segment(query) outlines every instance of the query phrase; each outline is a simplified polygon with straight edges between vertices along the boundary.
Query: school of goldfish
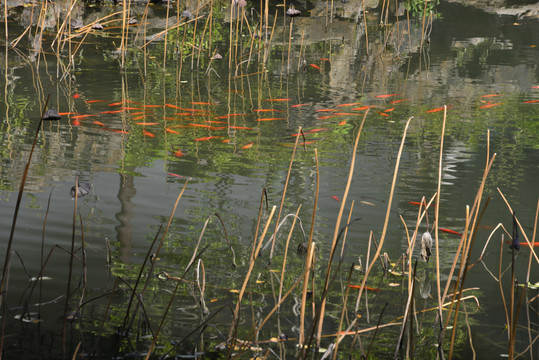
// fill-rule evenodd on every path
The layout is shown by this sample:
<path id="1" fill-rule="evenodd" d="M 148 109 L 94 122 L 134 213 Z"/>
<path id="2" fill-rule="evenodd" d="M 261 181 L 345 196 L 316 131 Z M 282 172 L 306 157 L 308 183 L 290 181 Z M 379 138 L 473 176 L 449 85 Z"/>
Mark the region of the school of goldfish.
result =
<path id="1" fill-rule="evenodd" d="M 362 116 L 367 109 L 376 108 L 372 113 L 384 118 L 398 116 L 398 105 L 411 100 L 397 93 L 374 95 L 370 101 L 364 101 L 338 104 L 330 108 L 319 108 L 313 103 L 295 103 L 291 98 L 273 98 L 264 100 L 263 103 L 271 103 L 275 106 L 265 106 L 242 113 L 232 113 L 218 114 L 214 109 L 218 108 L 218 104 L 212 102 L 192 101 L 185 105 L 168 103 L 158 104 L 145 104 L 129 100 L 113 102 L 98 99 L 86 100 L 79 94 L 74 94 L 73 98 L 85 104 L 87 110 L 95 110 L 91 113 L 60 112 L 60 115 L 68 116 L 72 126 L 99 126 L 102 130 L 124 134 L 128 134 L 137 128 L 142 135 L 152 139 L 161 134 L 180 135 L 184 137 L 191 137 L 194 142 L 217 141 L 237 145 L 231 138 L 237 131 L 251 131 L 254 137 L 238 145 L 243 151 L 257 146 L 255 132 L 261 128 L 263 123 L 277 121 L 287 123 L 294 114 L 295 109 L 302 109 L 301 117 L 308 117 L 304 110 L 311 109 L 317 120 L 327 120 L 327 126 L 318 128 L 304 129 L 301 134 L 305 138 L 313 134 L 332 130 L 336 126 L 345 126 L 351 118 Z M 503 107 L 504 103 L 487 100 L 492 98 L 503 99 L 503 93 L 480 95 L 477 106 L 479 110 Z M 453 107 L 449 104 L 423 111 L 427 114 L 448 111 Z M 318 138 L 300 143 L 302 146 L 316 143 L 324 138 Z M 172 154 L 177 157 L 183 156 L 185 152 L 177 148 Z M 525 104 L 538 104 L 539 100 L 534 99 L 521 102 Z M 114 119 L 122 116 L 121 129 L 115 127 L 119 122 Z M 308 64 L 314 69 L 322 71 L 317 64 Z M 172 114 L 168 113 L 167 108 L 176 111 Z M 301 135 L 295 132 L 292 137 Z M 163 112 L 155 112 L 159 108 Z"/>

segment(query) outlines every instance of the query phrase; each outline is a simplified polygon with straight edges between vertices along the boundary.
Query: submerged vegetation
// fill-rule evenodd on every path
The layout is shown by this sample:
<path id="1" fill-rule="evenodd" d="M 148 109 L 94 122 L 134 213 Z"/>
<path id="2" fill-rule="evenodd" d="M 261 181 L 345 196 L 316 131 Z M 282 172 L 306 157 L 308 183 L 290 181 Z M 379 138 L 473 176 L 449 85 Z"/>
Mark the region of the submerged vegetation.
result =
<path id="1" fill-rule="evenodd" d="M 406 14 L 389 23 L 390 2 L 383 2 L 381 12 L 355 9 L 357 33 L 354 38 L 366 61 L 349 67 L 338 56 L 339 42 L 322 42 L 301 22 L 306 12 L 290 17 L 290 7 L 271 3 L 249 4 L 242 0 L 226 3 L 214 0 L 182 4 L 45 2 L 9 9 L 4 1 L 5 111 L 2 158 L 27 165 L 0 180 L 2 191 L 19 190 L 5 253 L 0 291 L 2 305 L 0 355 L 7 358 L 151 358 L 276 358 L 280 359 L 461 358 L 479 357 L 471 327 L 479 326 L 487 289 L 497 289 L 503 320 L 496 327 L 507 339 L 498 349 L 512 359 L 532 355 L 538 350 L 537 311 L 538 302 L 536 236 L 539 201 L 531 229 L 524 225 L 500 185 L 511 180 L 493 168 L 499 156 L 491 150 L 491 127 L 503 126 L 484 113 L 503 116 L 504 126 L 527 130 L 533 126 L 511 115 L 512 107 L 522 107 L 524 114 L 539 101 L 529 94 L 510 96 L 498 92 L 448 104 L 433 93 L 436 104 L 413 100 L 405 84 L 383 82 L 384 93 L 366 90 L 365 79 L 376 76 L 388 49 L 393 49 L 392 68 L 412 64 L 426 72 L 434 2 L 409 1 Z M 30 259 L 18 248 L 19 213 L 33 176 L 45 177 L 46 169 L 70 163 L 54 175 L 77 174 L 67 191 L 74 198 L 69 218 L 53 215 L 52 189 L 40 223 L 38 254 Z M 484 144 L 485 167 L 476 171 L 475 188 L 462 194 L 461 215 L 448 215 L 447 183 L 449 143 L 460 137 L 473 146 Z M 142 246 L 133 246 L 130 227 L 134 193 L 133 178 L 155 162 L 163 163 L 160 179 L 174 187 L 174 199 L 152 192 L 141 200 L 154 233 Z M 359 197 L 354 190 L 363 181 L 379 181 L 378 174 L 362 174 L 362 160 L 382 136 L 390 139 L 384 153 L 389 169 L 382 201 Z M 123 206 L 114 221 L 95 215 L 109 204 L 93 192 L 88 174 L 113 168 L 121 175 L 117 197 Z M 430 192 L 414 192 L 405 212 L 395 216 L 397 186 L 413 171 L 404 168 L 409 146 L 422 153 L 410 163 L 429 168 L 416 181 L 429 183 Z M 31 96 L 18 100 L 13 89 L 18 79 L 9 54 L 15 54 L 32 68 Z M 341 9 L 329 1 L 309 12 L 328 28 L 340 13 L 350 22 L 346 1 Z M 496 148 L 517 156 L 538 141 L 539 133 L 530 131 L 515 144 L 500 137 Z M 484 217 L 494 196 L 503 216 L 485 233 Z M 70 231 L 70 241 L 50 239 L 50 216 Z M 337 80 L 353 75 L 357 85 L 352 94 L 345 83 L 326 86 L 330 71 Z M 468 283 L 481 264 L 490 276 L 480 288 Z M 174 200 L 168 216 L 150 212 L 158 201 Z M 267 179 L 254 195 L 239 184 L 259 178 Z M 225 195 L 204 194 L 204 182 L 212 182 L 233 200 L 225 202 Z M 109 241 L 101 227 L 117 225 L 118 241 Z M 108 90 L 106 72 L 120 74 L 119 85 Z M 327 197 L 325 175 L 343 191 Z M 242 170 L 231 183 L 224 180 L 238 163 Z M 42 111 L 38 124 L 28 116 L 27 108 Z M 25 137 L 11 133 L 12 126 L 33 137 L 24 148 Z M 460 216 L 459 229 L 448 225 L 450 216 Z M 485 261 L 485 251 L 497 254 L 495 264 Z M 464 131 L 468 116 L 480 119 Z M 87 89 L 83 81 L 99 83 L 99 88 Z M 426 164 L 418 160 L 428 152 L 433 160 Z M 88 216 L 85 201 L 95 204 Z M 375 207 L 383 214 L 372 222 Z M 307 85 L 291 89 L 293 80 Z M 340 85 L 345 96 L 333 96 Z M 63 262 L 61 269 L 52 269 L 54 262 Z M 97 50 L 104 62 L 89 54 Z M 99 218 L 97 230 L 88 223 Z M 31 47 L 21 50 L 25 37 Z M 98 166 L 86 157 L 99 159 Z"/>

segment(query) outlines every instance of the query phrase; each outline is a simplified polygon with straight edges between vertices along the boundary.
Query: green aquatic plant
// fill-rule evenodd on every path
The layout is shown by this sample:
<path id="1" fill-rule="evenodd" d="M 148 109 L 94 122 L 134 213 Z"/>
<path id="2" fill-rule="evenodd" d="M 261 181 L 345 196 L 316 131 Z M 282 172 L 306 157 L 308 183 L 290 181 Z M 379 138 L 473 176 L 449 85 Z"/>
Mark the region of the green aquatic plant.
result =
<path id="1" fill-rule="evenodd" d="M 423 14 L 427 14 L 434 13 L 437 5 L 439 4 L 439 0 L 405 0 L 404 5 L 405 9 L 413 16 L 422 16 Z"/>

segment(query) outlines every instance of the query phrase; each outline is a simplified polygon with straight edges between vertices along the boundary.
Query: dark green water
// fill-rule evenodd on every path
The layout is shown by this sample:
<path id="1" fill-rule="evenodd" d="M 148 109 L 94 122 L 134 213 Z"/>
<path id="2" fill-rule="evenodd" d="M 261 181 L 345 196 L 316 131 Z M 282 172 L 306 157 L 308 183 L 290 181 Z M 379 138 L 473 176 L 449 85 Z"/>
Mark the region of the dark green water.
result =
<path id="1" fill-rule="evenodd" d="M 64 114 L 59 122 L 45 122 L 33 155 L 15 231 L 6 304 L 4 349 L 9 358 L 58 358 L 62 356 L 62 326 L 70 256 L 56 247 L 46 268 L 41 301 L 36 288 L 30 296 L 30 277 L 39 274 L 43 226 L 46 254 L 55 244 L 70 250 L 74 202 L 68 194 L 77 177 L 91 184 L 91 193 L 77 201 L 76 249 L 80 248 L 82 220 L 88 283 L 83 292 L 80 249 L 72 275 L 70 310 L 76 313 L 82 293 L 84 305 L 76 321 L 67 322 L 67 355 L 81 342 L 79 353 L 107 359 L 117 353 L 132 359 L 146 352 L 166 308 L 175 283 L 151 278 L 143 300 L 150 327 L 136 319 L 129 340 L 117 346 L 117 337 L 130 295 L 126 284 L 109 297 L 118 276 L 132 286 L 160 224 L 166 225 L 177 197 L 187 182 L 154 270 L 180 277 L 190 259 L 207 218 L 217 212 L 226 226 L 226 232 L 235 251 L 238 267 L 234 269 L 219 221 L 213 217 L 200 245 L 211 244 L 202 257 L 206 280 L 205 301 L 211 315 L 225 306 L 212 320 L 203 337 L 192 336 L 171 350 L 170 356 L 205 350 L 207 356 L 228 332 L 237 295 L 229 290 L 240 288 L 247 271 L 263 188 L 269 205 L 279 208 L 298 127 L 306 133 L 306 145 L 297 149 L 281 218 L 297 210 L 308 237 L 316 188 L 315 147 L 318 153 L 320 189 L 314 229 L 317 287 L 322 285 L 336 219 L 349 173 L 354 139 L 365 111 L 351 109 L 371 105 L 360 140 L 345 215 L 354 199 L 353 223 L 348 232 L 342 268 L 331 290 L 323 334 L 336 333 L 342 307 L 341 287 L 345 287 L 348 268 L 360 258 L 365 268 L 370 231 L 378 241 L 382 232 L 398 150 L 407 118 L 412 117 L 404 147 L 383 250 L 394 263 L 408 247 L 401 215 L 412 234 L 418 207 L 408 202 L 431 198 L 436 191 L 443 111 L 427 112 L 448 105 L 444 150 L 439 226 L 461 232 L 464 228 L 466 205 L 472 205 L 487 159 L 487 133 L 490 129 L 490 154 L 497 153 L 486 184 L 484 197 L 492 196 L 477 235 L 471 262 L 478 258 L 493 227 L 502 222 L 511 235 L 512 218 L 497 189 L 505 195 L 531 240 L 539 190 L 539 101 L 539 58 L 539 20 L 497 15 L 445 2 L 437 8 L 442 17 L 434 20 L 421 48 L 421 20 L 392 17 L 388 26 L 379 27 L 375 8 L 368 17 L 368 50 L 362 18 L 357 23 L 340 12 L 326 28 L 325 5 L 308 4 L 311 12 L 294 20 L 290 45 L 290 19 L 280 11 L 265 68 L 260 65 L 256 50 L 248 63 L 251 40 L 245 27 L 229 71 L 228 10 L 215 5 L 212 45 L 205 44 L 199 60 L 179 51 L 179 43 L 192 44 L 193 22 L 186 33 L 171 30 L 165 68 L 163 40 L 148 44 L 146 57 L 138 47 L 164 28 L 166 8 L 152 5 L 147 25 L 133 25 L 124 69 L 116 52 L 122 30 L 111 28 L 87 35 L 69 70 L 69 46 L 75 50 L 81 37 L 66 45 L 58 58 L 51 47 L 56 24 L 53 14 L 43 37 L 43 53 L 33 53 L 28 35 L 13 50 L 0 41 L 2 62 L 0 214 L 0 231 L 4 240 L 0 252 L 4 259 L 20 183 L 44 103 L 50 93 L 50 104 Z M 480 301 L 467 300 L 469 331 L 461 315 L 457 334 L 456 357 L 493 359 L 508 353 L 505 317 L 497 278 L 501 232 L 496 232 L 485 252 L 484 259 L 469 272 L 465 286 Z M 269 269 L 280 269 L 290 220 L 279 233 L 274 261 L 268 265 L 269 248 L 263 251 L 245 298 L 238 338 L 245 339 L 253 321 L 260 323 L 276 303 L 271 287 L 278 290 L 278 276 Z M 198 307 L 200 290 L 181 285 L 160 335 L 158 353 L 163 354 L 206 319 Z M 375 326 L 384 303 L 389 302 L 381 324 L 403 315 L 408 292 L 396 275 L 383 276 L 378 266 L 367 285 L 382 289 L 369 295 L 369 312 L 361 305 L 360 329 Z M 298 287 L 259 335 L 260 342 L 285 332 L 289 338 L 298 338 L 299 318 L 293 311 L 302 298 Z M 521 308 L 516 349 L 524 358 L 539 357 L 536 341 L 528 348 L 538 331 L 538 299 Z M 418 314 L 414 349 L 417 358 L 434 358 L 434 311 Z M 305 239 L 297 227 L 292 236 L 284 288 L 289 288 L 303 269 L 304 257 L 294 250 Z M 460 237 L 442 232 L 440 236 L 441 277 L 444 286 Z M 381 329 L 371 353 L 382 358 L 393 357 L 399 327 Z M 10 9 L 9 41 L 20 35 L 29 24 L 31 7 Z M 417 266 L 431 281 L 432 291 L 426 300 L 416 295 L 417 311 L 437 306 L 435 274 L 432 261 Z M 21 306 L 53 301 L 41 307 L 41 322 L 18 322 Z M 524 246 L 516 258 L 516 278 L 524 284 L 531 251 Z M 120 8 L 109 6 L 77 10 L 85 24 Z M 295 340 L 280 345 L 259 344 L 287 358 L 295 357 Z M 357 358 L 362 351 L 348 339 L 342 344 L 340 355 Z M 510 266 L 510 249 L 504 244 L 502 268 Z M 537 283 L 537 262 L 532 259 L 530 282 Z M 112 266 L 106 264 L 106 241 L 112 248 Z M 508 300 L 510 271 L 502 279 Z M 140 19 L 145 7 L 135 6 L 132 13 Z M 215 47 L 224 59 L 209 61 Z M 360 283 L 360 272 L 354 272 L 352 283 Z M 361 339 L 365 348 L 370 341 L 370 333 Z M 206 18 L 197 23 L 200 36 Z M 537 295 L 537 290 L 529 290 L 527 300 Z M 326 349 L 334 338 L 321 340 Z M 195 281 L 193 268 L 185 278 Z M 427 230 L 426 220 L 418 230 Z"/>

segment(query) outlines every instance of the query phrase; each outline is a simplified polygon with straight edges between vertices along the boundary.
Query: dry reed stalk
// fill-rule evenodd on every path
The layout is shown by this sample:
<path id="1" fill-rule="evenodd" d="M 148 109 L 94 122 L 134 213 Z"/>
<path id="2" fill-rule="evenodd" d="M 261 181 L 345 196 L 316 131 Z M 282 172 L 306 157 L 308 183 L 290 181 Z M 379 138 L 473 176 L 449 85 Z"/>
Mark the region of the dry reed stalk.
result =
<path id="1" fill-rule="evenodd" d="M 368 108 L 365 113 L 362 120 L 357 134 L 355 140 L 353 148 L 348 177 L 347 182 L 341 203 L 335 226 L 334 231 L 328 264 L 323 292 L 327 292 L 332 261 L 336 248 L 339 231 L 344 208 L 348 195 L 355 166 L 356 153 L 365 120 L 371 108 Z M 317 341 L 317 345 L 319 345 L 323 324 L 323 316 L 325 309 L 326 298 L 322 298 L 320 306 L 321 308 L 321 317 L 318 321 Z"/>
<path id="2" fill-rule="evenodd" d="M 538 225 L 539 207 L 539 197 L 538 199 L 535 217 L 533 232 L 532 237 L 531 244 L 535 244 L 537 229 Z M 527 268 L 526 279 L 526 283 L 527 285 L 530 281 L 530 275 L 532 260 L 532 256 L 529 256 L 528 269 Z M 530 249 L 534 248 L 531 245 Z"/>
<path id="3" fill-rule="evenodd" d="M 2 357 L 5 331 L 5 317 L 6 303 L 8 283 L 7 279 L 10 266 L 12 244 L 19 211 L 22 198 L 31 160 L 37 141 L 38 136 L 42 127 L 43 119 L 46 110 L 51 96 L 49 94 L 42 112 L 34 138 L 28 159 L 22 177 L 17 199 L 7 246 L 0 285 L 0 306 L 2 307 L 1 311 L 0 338 L 0 358 Z M 6 13 L 6 20 L 7 18 L 7 11 Z"/>
<path id="4" fill-rule="evenodd" d="M 348 230 L 348 228 L 346 228 L 345 232 L 344 232 L 342 245 L 341 249 L 341 253 L 340 255 L 342 259 L 344 255 L 345 244 L 346 246 L 346 241 Z M 346 223 L 349 224 L 351 223 L 351 217 L 353 212 L 355 201 L 356 200 L 352 200 L 350 207 L 350 209 L 347 221 Z"/>
<path id="5" fill-rule="evenodd" d="M 394 359 L 400 358 L 398 356 L 399 351 L 402 347 L 402 341 L 404 334 L 405 328 L 411 313 L 415 289 L 415 283 L 416 285 L 415 277 L 417 265 L 417 259 L 414 264 L 413 277 L 412 286 L 411 291 L 409 291 L 406 307 L 401 329 L 394 354 Z M 410 325 L 411 327 L 414 321 L 410 321 Z"/>
<path id="6" fill-rule="evenodd" d="M 342 306 L 341 315 L 339 324 L 338 329 L 339 332 L 341 332 L 343 322 L 346 311 L 347 306 L 347 302 L 350 290 L 350 286 L 351 278 L 354 268 L 355 264 L 352 264 L 350 268 L 348 276 L 346 285 L 346 289 Z M 333 354 L 333 360 L 336 360 L 337 358 L 338 351 L 340 342 L 344 336 L 340 337 L 338 336 L 336 339 Z"/>
<path id="7" fill-rule="evenodd" d="M 78 193 L 79 180 L 77 175 L 75 178 L 75 193 L 73 214 L 72 223 L 72 230 L 71 247 L 69 260 L 69 264 L 67 284 L 65 299 L 64 308 L 63 324 L 62 337 L 62 347 L 63 359 L 66 355 L 66 336 L 68 313 L 69 307 L 69 303 L 71 292 L 71 283 L 72 273 L 73 259 L 75 238 L 76 226 L 76 221 Z"/>
<path id="8" fill-rule="evenodd" d="M 146 265 L 151 258 L 151 253 L 154 246 L 157 240 L 162 229 L 163 225 L 161 224 L 158 229 L 144 259 L 131 293 L 126 311 L 125 312 L 124 319 L 121 327 L 119 331 L 119 335 L 123 336 L 130 331 L 126 331 L 126 327 L 128 324 L 129 315 L 130 311 L 133 301 L 136 296 L 136 292 L 143 275 Z M 147 283 L 153 270 L 153 267 L 158 256 L 158 253 L 156 253 L 154 258 L 151 262 L 151 269 L 149 270 L 146 282 Z M 133 320 L 137 311 L 134 311 Z M 144 291 L 144 288 L 141 292 L 141 295 Z"/>
<path id="9" fill-rule="evenodd" d="M 82 216 L 79 212 L 79 219 L 81 235 L 81 247 L 82 269 L 82 278 L 83 286 L 81 292 L 81 296 L 79 302 L 79 306 L 84 302 L 86 289 L 87 289 L 87 285 L 88 281 L 87 276 L 87 262 L 85 246 L 84 231 L 83 223 L 82 218 Z"/>
<path id="10" fill-rule="evenodd" d="M 202 35 L 200 42 L 200 44 L 202 44 L 204 41 L 205 34 L 208 26 L 208 24 L 211 20 L 211 16 L 209 16 L 206 20 Z M 197 68 L 199 67 L 200 61 L 200 57 L 202 46 L 203 45 L 200 45 L 198 48 L 197 61 Z M 210 13 L 212 10 L 211 8 Z"/>
<path id="11" fill-rule="evenodd" d="M 302 60 L 301 62 L 302 56 L 303 47 L 304 35 L 304 30 L 305 32 L 304 28 L 302 31 L 302 35 L 301 39 L 300 48 L 298 59 L 298 67 L 297 71 L 299 72 L 301 68 L 301 66 Z"/>
<path id="12" fill-rule="evenodd" d="M 196 20 L 194 25 L 193 34 L 193 41 L 192 39 L 193 46 L 196 46 L 196 36 L 197 32 L 198 20 Z M 195 18 L 198 19 L 199 17 L 200 5 L 199 0 L 197 0 L 197 8 L 195 14 Z M 193 70 L 194 66 L 194 54 L 195 53 L 191 54 L 191 70 Z"/>
<path id="13" fill-rule="evenodd" d="M 225 235 L 225 240 L 231 251 L 232 255 L 232 264 L 236 267 L 237 267 L 235 259 L 235 252 L 228 238 L 228 236 L 225 225 L 221 217 L 216 213 L 214 213 L 207 218 L 205 222 L 202 230 L 200 235 L 199 236 L 197 243 L 193 252 L 193 255 L 187 266 L 188 269 L 193 263 L 195 259 L 199 246 L 201 242 L 206 229 L 212 217 L 217 217 L 221 224 L 223 228 Z"/>
<path id="14" fill-rule="evenodd" d="M 365 5 L 364 0 L 362 0 L 362 6 L 364 23 L 365 31 L 366 50 L 367 57 L 369 54 L 369 50 L 368 33 L 367 22 Z M 410 47 L 411 49 L 411 46 Z"/>
<path id="15" fill-rule="evenodd" d="M 307 291 L 311 269 L 313 265 L 315 242 L 310 241 L 307 252 L 303 282 L 302 296 L 301 300 L 300 321 L 300 325 L 299 346 L 303 349 L 305 345 L 305 309 L 307 298 Z M 314 292 L 314 286 L 313 289 Z"/>
<path id="16" fill-rule="evenodd" d="M 300 137 L 297 135 L 294 145 L 289 165 L 287 175 L 285 181 L 283 192 L 281 197 L 281 201 L 278 214 L 276 219 L 274 232 L 272 244 L 270 252 L 270 258 L 269 256 L 270 262 L 273 256 L 274 249 L 277 236 L 277 230 L 284 205 L 284 202 L 290 178 L 291 171 L 295 156 Z M 303 130 L 300 126 L 297 133 L 299 133 Z"/>
<path id="17" fill-rule="evenodd" d="M 189 268 L 184 271 L 180 278 L 174 278 L 177 282 L 176 286 L 172 292 L 171 296 L 157 330 L 154 335 L 150 346 L 146 355 L 145 360 L 149 360 L 151 356 L 153 349 L 155 348 L 158 337 L 162 329 L 167 316 L 179 287 L 190 268 Z M 208 244 L 206 247 L 201 250 L 197 257 L 198 259 L 202 255 L 209 246 Z M 173 278 L 168 276 L 167 276 L 167 278 Z M 139 303 L 143 306 L 141 302 Z"/>
<path id="18" fill-rule="evenodd" d="M 485 170 L 481 184 L 473 204 L 471 213 L 467 205 L 466 212 L 466 226 L 454 260 L 444 292 L 443 299 L 445 299 L 456 263 L 459 254 L 462 248 L 461 260 L 457 282 L 455 285 L 455 289 L 461 288 L 462 290 L 468 267 L 471 247 L 476 234 L 476 229 L 491 198 L 488 198 L 478 221 L 479 206 L 482 197 L 485 181 L 494 160 L 496 154 L 495 153 Z M 460 302 L 461 291 L 456 291 L 453 295 L 453 303 L 458 293 L 459 298 L 456 303 L 457 305 L 455 313 L 454 322 L 455 328 L 453 329 L 449 356 L 451 357 L 454 343 L 454 338 L 456 331 L 456 323 L 458 316 L 458 310 Z M 441 346 L 452 311 L 452 305 L 451 307 L 443 327 L 442 325 L 439 341 L 439 345 Z M 471 214 L 473 214 L 473 220 L 471 220 Z M 469 228 L 471 223 L 471 230 Z"/>
<path id="19" fill-rule="evenodd" d="M 286 265 L 287 256 L 289 247 L 289 243 L 300 211 L 301 207 L 301 204 L 300 204 L 295 214 L 293 222 L 286 241 L 284 256 L 282 266 L 279 291 L 278 302 L 280 302 L 282 297 L 282 292 L 284 281 L 284 276 Z"/>
<path id="20" fill-rule="evenodd" d="M 55 37 L 51 44 L 51 48 L 53 47 L 57 40 L 58 40 L 58 53 L 60 49 L 60 44 L 62 41 L 61 39 L 63 35 L 64 29 L 70 18 L 70 15 L 77 1 L 78 0 L 73 0 L 70 4 L 69 10 L 68 11 L 59 29 L 58 29 Z"/>
<path id="21" fill-rule="evenodd" d="M 232 322 L 228 337 L 231 340 L 232 336 L 236 329 L 236 322 L 238 318 L 241 306 L 241 302 L 248 282 L 256 261 L 259 255 L 260 249 L 263 243 L 266 234 L 275 212 L 276 206 L 273 206 L 270 213 L 265 226 L 258 240 L 255 236 L 253 250 L 251 255 L 249 267 L 240 291 L 238 296 L 238 300 L 234 311 L 233 316 Z M 235 346 L 232 344 L 232 350 Z"/>
<path id="22" fill-rule="evenodd" d="M 277 18 L 278 11 L 276 9 L 272 30 L 270 35 L 270 39 L 269 39 L 267 44 L 264 50 L 263 65 L 265 66 L 269 56 L 269 51 L 272 39 L 273 39 L 274 32 Z M 267 14 L 266 15 L 266 23 L 267 21 Z M 266 0 L 266 4 L 268 1 L 270 0 Z M 267 9 L 266 8 L 266 13 L 267 13 Z"/>
<path id="23" fill-rule="evenodd" d="M 182 26 L 197 20 L 201 18 L 203 16 L 199 16 L 182 23 L 178 22 L 178 23 L 154 35 L 152 39 L 147 42 L 139 47 L 139 48 L 143 48 L 145 47 L 160 37 L 164 34 L 166 34 L 171 30 L 175 29 Z"/>
<path id="24" fill-rule="evenodd" d="M 121 36 L 120 51 L 121 61 L 120 65 L 122 69 L 124 68 L 125 64 L 125 52 L 127 47 L 128 27 L 127 17 L 129 13 L 131 1 L 129 1 L 129 4 L 126 10 L 126 0 L 122 0 L 122 9 L 123 7 L 122 16 L 122 29 Z M 167 8 L 167 16 L 168 14 L 168 6 Z M 165 46 L 166 48 L 166 43 Z"/>
<path id="25" fill-rule="evenodd" d="M 307 249 L 309 248 L 313 238 L 314 234 L 314 226 L 315 222 L 316 212 L 319 196 L 319 187 L 320 183 L 319 172 L 319 162 L 317 148 L 315 148 L 314 151 L 315 158 L 316 176 L 316 180 L 315 197 L 313 205 L 313 211 L 311 219 L 311 223 L 309 235 L 309 240 L 307 245 Z M 305 137 L 302 130 L 301 132 L 303 139 L 304 143 L 305 141 Z M 313 290 L 314 292 L 314 287 Z"/>
<path id="26" fill-rule="evenodd" d="M 239 318 L 239 314 L 241 310 L 241 302 L 251 274 L 255 264 L 256 259 L 258 258 L 263 241 L 269 227 L 271 221 L 275 212 L 276 206 L 273 206 L 269 216 L 267 222 L 261 235 L 259 241 L 255 236 L 253 247 L 254 252 L 252 254 L 250 261 L 249 268 L 243 283 L 240 291 L 238 295 L 238 300 L 234 309 L 232 323 L 229 332 L 227 341 L 229 341 L 229 352 L 226 358 L 230 358 L 232 352 L 236 345 L 236 340 L 237 323 Z"/>
<path id="27" fill-rule="evenodd" d="M 524 229 L 520 223 L 517 217 L 515 217 L 515 219 L 522 236 L 523 236 L 527 243 L 533 256 L 538 264 L 539 264 L 539 259 L 534 249 L 534 247 L 528 238 Z M 500 189 L 501 188 L 497 188 L 498 191 L 505 203 L 510 213 L 514 213 L 513 209 L 512 208 L 509 204 L 506 198 Z"/>
<path id="28" fill-rule="evenodd" d="M 475 239 L 476 229 L 478 225 L 479 207 L 481 201 L 486 180 L 487 177 L 496 155 L 494 153 L 487 167 L 485 168 L 481 183 L 473 203 L 471 211 L 467 207 L 466 226 L 464 233 L 459 244 L 459 249 L 456 254 L 449 275 L 443 295 L 441 298 L 444 301 L 450 285 L 453 272 L 454 271 L 460 250 L 463 247 L 464 243 L 470 243 L 466 240 L 469 236 Z M 443 322 L 444 324 L 441 314 L 441 307 L 438 314 L 440 321 L 440 328 L 441 332 L 439 338 L 439 352 L 443 348 L 441 347 L 450 316 L 449 313 L 446 319 L 444 327 Z M 462 279 L 462 275 L 466 272 L 459 272 L 458 281 L 459 283 Z M 466 270 L 461 261 L 460 268 Z M 469 254 L 467 252 L 464 257 L 469 258 Z M 438 228 L 436 219 L 436 231 Z M 436 239 L 438 239 L 438 234 L 436 233 Z M 472 228 L 469 229 L 470 223 Z M 457 292 L 456 291 L 454 295 L 455 297 Z M 473 220 L 471 220 L 473 214 Z"/>
<path id="29" fill-rule="evenodd" d="M 291 73 L 290 72 L 290 62 L 291 44 L 292 35 L 293 23 L 293 18 L 291 18 L 290 23 L 289 38 L 288 45 L 288 49 L 287 68 L 287 74 Z"/>
<path id="30" fill-rule="evenodd" d="M 442 130 L 440 140 L 439 162 L 438 169 L 437 194 L 434 211 L 435 211 L 434 229 L 435 235 L 435 246 L 436 256 L 435 260 L 436 272 L 437 296 L 438 303 L 439 307 L 439 311 L 438 315 L 440 320 L 440 324 L 443 323 L 443 318 L 441 306 L 443 302 L 441 295 L 440 272 L 439 238 L 439 210 L 441 193 L 442 171 L 443 150 L 444 146 L 445 131 L 447 115 L 447 105 L 444 105 L 444 112 L 442 124 Z M 451 281 L 449 277 L 448 282 Z"/>

